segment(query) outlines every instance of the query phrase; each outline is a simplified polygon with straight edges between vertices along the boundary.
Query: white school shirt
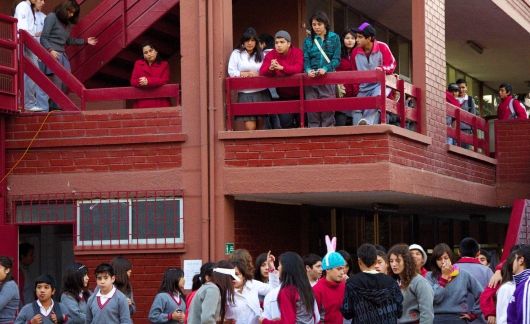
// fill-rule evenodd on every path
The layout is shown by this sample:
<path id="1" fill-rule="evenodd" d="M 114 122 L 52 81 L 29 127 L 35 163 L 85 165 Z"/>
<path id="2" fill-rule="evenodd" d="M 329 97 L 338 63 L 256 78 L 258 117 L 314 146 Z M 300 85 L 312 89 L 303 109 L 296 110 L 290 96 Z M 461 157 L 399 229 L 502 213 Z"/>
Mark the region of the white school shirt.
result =
<path id="1" fill-rule="evenodd" d="M 22 29 L 28 31 L 31 35 L 35 35 L 35 18 L 31 6 L 30 2 L 28 0 L 20 2 L 16 7 L 14 17 L 18 20 L 17 25 L 17 30 Z"/>
<path id="2" fill-rule="evenodd" d="M 43 306 L 39 300 L 37 300 L 37 303 L 39 307 L 40 313 L 46 317 L 51 313 L 53 309 L 54 303 L 53 299 L 50 301 L 52 302 L 50 307 L 47 309 Z"/>
<path id="3" fill-rule="evenodd" d="M 35 32 L 36 34 L 42 32 L 44 24 L 44 21 L 47 15 L 40 11 L 39 11 L 35 13 Z M 34 38 L 38 41 L 40 42 L 40 36 Z"/>
<path id="4" fill-rule="evenodd" d="M 96 297 L 98 297 L 100 298 L 100 302 L 101 304 L 105 304 L 105 303 L 108 299 L 112 298 L 116 291 L 116 287 L 113 286 L 112 290 L 108 293 L 104 295 L 104 294 L 101 293 L 101 290 L 98 290 Z"/>
<path id="5" fill-rule="evenodd" d="M 270 273 L 269 278 L 269 283 L 265 283 L 255 280 L 248 280 L 245 284 L 241 293 L 237 290 L 234 291 L 234 303 L 228 305 L 225 318 L 229 319 L 234 319 L 237 323 L 254 324 L 258 324 L 262 312 L 259 301 L 259 295 L 266 295 L 273 289 L 279 286 L 279 278 L 277 273 Z"/>
<path id="6" fill-rule="evenodd" d="M 237 49 L 232 52 L 229 60 L 228 69 L 228 73 L 230 77 L 240 77 L 241 72 L 257 72 L 259 75 L 259 71 L 263 62 L 263 59 L 260 63 L 255 61 L 255 56 L 250 57 L 246 50 L 239 51 L 241 50 Z M 252 93 L 260 91 L 265 90 L 265 87 L 260 89 L 250 89 L 239 91 L 245 93 Z"/>
<path id="7" fill-rule="evenodd" d="M 501 285 L 501 286 L 497 292 L 496 316 L 496 324 L 507 324 L 507 311 L 508 305 L 514 292 L 516 287 L 513 281 L 509 281 Z"/>

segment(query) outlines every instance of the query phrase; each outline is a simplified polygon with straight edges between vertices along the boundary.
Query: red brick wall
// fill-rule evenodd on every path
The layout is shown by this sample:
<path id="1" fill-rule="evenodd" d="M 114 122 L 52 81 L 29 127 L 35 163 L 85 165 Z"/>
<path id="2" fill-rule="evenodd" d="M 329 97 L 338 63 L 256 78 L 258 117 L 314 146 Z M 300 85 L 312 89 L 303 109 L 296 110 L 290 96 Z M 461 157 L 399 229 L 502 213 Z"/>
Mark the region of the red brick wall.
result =
<path id="1" fill-rule="evenodd" d="M 14 171 L 14 174 L 30 174 L 107 171 L 154 170 L 181 166 L 181 150 L 179 142 L 183 142 L 181 115 L 180 107 L 162 109 L 106 111 L 74 114 L 68 113 L 53 114 L 46 120 L 44 114 L 24 115 L 11 119 L 7 124 L 7 169 L 11 168 L 22 155 L 40 126 L 44 123 L 41 131 L 28 153 Z"/>
<path id="2" fill-rule="evenodd" d="M 168 267 L 182 267 L 182 262 L 180 254 L 170 253 L 162 254 L 132 254 L 124 256 L 132 263 L 132 268 L 131 283 L 133 288 L 134 298 L 137 307 L 137 311 L 133 316 L 134 323 L 149 323 L 147 316 L 153 300 L 159 288 L 163 273 Z M 97 265 L 104 262 L 110 263 L 114 255 L 80 255 L 76 257 L 76 261 L 85 264 L 89 270 L 89 285 L 92 290 L 96 285 L 94 271 Z"/>

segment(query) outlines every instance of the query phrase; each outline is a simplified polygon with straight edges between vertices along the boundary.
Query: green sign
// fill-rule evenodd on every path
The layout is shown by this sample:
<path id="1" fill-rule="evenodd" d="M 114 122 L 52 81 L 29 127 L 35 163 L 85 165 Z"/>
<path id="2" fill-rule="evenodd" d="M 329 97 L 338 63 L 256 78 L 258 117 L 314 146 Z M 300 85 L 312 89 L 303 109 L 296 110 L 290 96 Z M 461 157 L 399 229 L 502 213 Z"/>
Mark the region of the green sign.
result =
<path id="1" fill-rule="evenodd" d="M 234 251 L 234 243 L 230 242 L 231 243 L 225 243 L 225 255 L 228 255 L 233 253 Z"/>

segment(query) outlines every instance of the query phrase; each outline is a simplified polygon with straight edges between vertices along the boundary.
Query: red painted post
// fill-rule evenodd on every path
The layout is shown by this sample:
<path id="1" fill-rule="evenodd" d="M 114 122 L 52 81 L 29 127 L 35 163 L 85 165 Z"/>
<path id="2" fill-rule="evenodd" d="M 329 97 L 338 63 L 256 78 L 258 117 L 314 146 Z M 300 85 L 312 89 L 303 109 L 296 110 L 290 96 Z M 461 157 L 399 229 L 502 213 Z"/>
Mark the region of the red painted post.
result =
<path id="1" fill-rule="evenodd" d="M 406 110 L 405 106 L 406 96 L 404 88 L 404 80 L 398 78 L 397 83 L 397 90 L 400 95 L 397 105 L 398 114 L 400 117 L 400 127 L 405 128 L 406 126 Z"/>
<path id="2" fill-rule="evenodd" d="M 304 78 L 302 74 L 299 78 L 299 93 L 300 99 L 299 97 L 300 107 L 300 127 L 303 128 L 305 127 L 305 113 L 304 104 L 305 100 L 304 95 L 304 84 L 303 82 Z"/>
<path id="3" fill-rule="evenodd" d="M 226 119 L 227 130 L 231 131 L 233 130 L 232 125 L 231 105 L 231 97 L 230 80 L 228 77 L 225 82 L 226 100 L 226 115 L 227 121 Z"/>

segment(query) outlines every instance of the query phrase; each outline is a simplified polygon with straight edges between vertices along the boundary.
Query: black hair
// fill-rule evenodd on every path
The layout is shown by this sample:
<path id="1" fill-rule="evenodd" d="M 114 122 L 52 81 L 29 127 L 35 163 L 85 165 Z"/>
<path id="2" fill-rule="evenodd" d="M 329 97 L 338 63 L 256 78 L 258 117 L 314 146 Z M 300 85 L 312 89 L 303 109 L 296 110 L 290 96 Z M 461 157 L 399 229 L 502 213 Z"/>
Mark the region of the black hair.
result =
<path id="1" fill-rule="evenodd" d="M 270 34 L 262 33 L 264 34 L 260 34 L 258 38 L 260 43 L 265 43 L 265 47 L 262 49 L 273 49 L 275 44 L 275 40 L 273 36 L 269 35 Z"/>
<path id="2" fill-rule="evenodd" d="M 75 263 L 67 268 L 63 276 L 63 292 L 68 294 L 72 296 L 77 302 L 81 301 L 80 293 L 82 297 L 86 302 L 90 296 L 90 292 L 87 287 L 84 286 L 84 277 L 88 274 L 88 270 L 86 266 L 79 263 Z"/>
<path id="3" fill-rule="evenodd" d="M 261 273 L 261 266 L 263 263 L 267 261 L 267 253 L 262 253 L 256 258 L 255 263 L 254 279 L 264 282 L 265 278 L 264 279 Z"/>
<path id="4" fill-rule="evenodd" d="M 505 89 L 507 93 L 511 95 L 513 91 L 512 85 L 508 83 L 502 83 L 499 87 L 499 91 L 502 87 L 503 88 Z"/>
<path id="5" fill-rule="evenodd" d="M 178 268 L 167 268 L 164 273 L 158 293 L 165 292 L 171 294 L 178 292 L 181 297 L 186 298 L 179 286 L 179 283 L 182 278 L 184 278 L 184 273 L 182 269 Z"/>
<path id="6" fill-rule="evenodd" d="M 316 254 L 312 253 L 309 254 L 304 256 L 303 258 L 303 262 L 305 266 L 309 266 L 311 269 L 317 262 L 322 261 L 322 258 Z"/>
<path id="7" fill-rule="evenodd" d="M 479 252 L 480 255 L 484 255 L 485 256 L 488 263 L 488 264 L 491 263 L 491 253 L 484 249 L 480 249 Z"/>
<path id="8" fill-rule="evenodd" d="M 355 40 L 355 33 L 351 30 L 345 30 L 341 35 L 341 58 L 348 58 L 352 51 L 354 47 L 355 48 L 355 44 L 354 42 L 354 46 L 352 49 L 349 49 L 345 47 L 344 42 L 345 37 L 349 34 L 353 35 L 353 36 Z"/>
<path id="9" fill-rule="evenodd" d="M 441 270 L 438 266 L 436 262 L 437 260 L 443 256 L 446 252 L 453 265 L 455 260 L 454 254 L 450 247 L 445 243 L 439 243 L 433 248 L 433 252 L 431 256 L 431 269 L 433 278 L 434 278 L 438 279 L 441 275 Z"/>
<path id="10" fill-rule="evenodd" d="M 114 270 L 116 278 L 114 284 L 118 290 L 119 290 L 127 296 L 130 296 L 132 289 L 127 271 L 132 270 L 132 265 L 130 261 L 125 258 L 121 256 L 116 256 L 112 261 L 112 267 Z"/>
<path id="11" fill-rule="evenodd" d="M 34 251 L 34 247 L 32 244 L 25 242 L 20 244 L 19 245 L 19 257 L 20 259 L 26 256 L 32 251 Z"/>
<path id="12" fill-rule="evenodd" d="M 143 42 L 140 46 L 140 50 L 142 54 L 142 58 L 143 56 L 143 48 L 147 46 L 148 46 L 155 50 L 157 53 L 156 57 L 155 62 L 160 63 L 161 59 L 160 53 L 158 51 L 157 46 L 155 46 L 152 42 L 146 41 L 147 42 Z"/>
<path id="13" fill-rule="evenodd" d="M 95 276 L 99 275 L 97 274 L 102 274 L 107 273 L 110 277 L 115 276 L 115 272 L 112 266 L 113 265 L 111 265 L 107 263 L 102 263 L 98 265 L 95 270 Z"/>
<path id="14" fill-rule="evenodd" d="M 459 84 L 466 84 L 467 86 L 467 81 L 466 83 L 465 79 L 461 78 L 459 79 L 458 79 L 454 82 L 458 85 Z"/>
<path id="15" fill-rule="evenodd" d="M 377 250 L 375 246 L 371 244 L 367 243 L 363 243 L 357 250 L 357 257 L 363 262 L 365 266 L 370 267 L 375 264 L 375 263 L 377 259 Z"/>
<path id="16" fill-rule="evenodd" d="M 330 21 L 327 14 L 325 12 L 321 11 L 316 11 L 309 19 L 309 25 L 311 32 L 311 36 L 313 39 L 316 35 L 312 27 L 312 21 L 315 20 L 324 24 L 326 29 L 326 36 L 330 30 Z"/>
<path id="17" fill-rule="evenodd" d="M 480 249 L 478 242 L 474 239 L 470 237 L 465 237 L 467 238 L 462 239 L 459 245 L 460 255 L 460 256 L 465 257 L 470 257 L 475 258 Z"/>
<path id="18" fill-rule="evenodd" d="M 57 289 L 56 288 L 56 282 L 52 275 L 46 274 L 42 274 L 36 278 L 34 284 L 35 282 L 34 288 L 34 292 L 36 289 L 38 284 L 46 284 L 50 285 L 53 290 Z"/>
<path id="19" fill-rule="evenodd" d="M 54 10 L 55 14 L 60 22 L 66 25 L 75 24 L 79 21 L 80 7 L 76 0 L 66 0 L 56 6 Z M 73 11 L 73 16 L 69 18 L 69 12 Z"/>
<path id="20" fill-rule="evenodd" d="M 511 252 L 501 269 L 502 283 L 508 282 L 513 280 L 513 262 L 515 259 L 516 254 L 515 252 Z"/>
<path id="21" fill-rule="evenodd" d="M 459 91 L 459 87 L 458 87 L 457 83 L 450 83 L 449 85 L 448 83 L 447 91 L 451 92 L 455 91 Z"/>
<path id="22" fill-rule="evenodd" d="M 530 245 L 522 244 L 515 252 L 515 253 L 517 256 L 518 257 L 524 257 L 525 269 L 530 269 Z"/>
<path id="23" fill-rule="evenodd" d="M 281 285 L 281 289 L 288 286 L 294 286 L 298 292 L 300 300 L 309 314 L 313 314 L 314 299 L 313 292 L 306 273 L 302 259 L 296 252 L 286 252 L 280 255 L 279 260 L 281 267 L 280 279 Z"/>
<path id="24" fill-rule="evenodd" d="M 3 282 L 7 282 L 8 281 L 13 280 L 12 272 L 13 270 L 13 263 L 11 259 L 9 257 L 5 256 L 0 256 L 0 265 L 3 266 L 6 270 L 10 270 L 6 273 L 6 277 Z"/>
<path id="25" fill-rule="evenodd" d="M 195 291 L 199 289 L 202 285 L 203 284 L 207 282 L 206 275 L 210 278 L 212 277 L 213 269 L 215 266 L 215 264 L 211 262 L 206 262 L 208 263 L 203 264 L 200 269 L 200 273 L 195 275 L 194 276 L 192 280 L 192 291 Z"/>
<path id="26" fill-rule="evenodd" d="M 374 245 L 376 249 L 376 250 L 381 251 L 386 254 L 387 253 L 387 249 L 384 246 L 377 244 L 375 245 Z"/>
<path id="27" fill-rule="evenodd" d="M 226 313 L 226 308 L 229 303 L 232 304 L 234 303 L 234 288 L 232 282 L 233 279 L 232 276 L 213 271 L 212 274 L 212 278 L 211 282 L 217 285 L 220 291 L 221 299 L 220 305 L 220 309 L 221 323 L 224 322 L 224 318 Z M 233 269 L 234 267 L 232 263 L 228 261 L 222 260 L 217 263 L 216 267 L 221 268 L 229 269 Z"/>
<path id="28" fill-rule="evenodd" d="M 352 274 L 353 263 L 352 256 L 347 251 L 343 250 L 338 250 L 340 251 L 337 251 L 344 259 L 346 261 L 346 265 L 349 267 L 347 275 L 350 276 L 351 272 Z"/>
<path id="29" fill-rule="evenodd" d="M 237 260 L 231 260 L 231 262 L 233 265 L 233 266 L 237 268 L 241 274 L 243 279 L 243 285 L 245 282 L 253 279 L 253 273 L 249 272 L 248 268 L 244 260 L 240 259 L 235 259 Z"/>
<path id="30" fill-rule="evenodd" d="M 259 38 L 256 31 L 253 27 L 248 27 L 242 35 L 240 39 L 239 47 L 238 47 L 240 52 L 246 51 L 244 45 L 244 43 L 250 40 L 255 40 L 256 44 L 250 56 L 251 57 L 253 56 L 256 63 L 262 62 L 263 58 L 263 54 L 262 50 L 259 45 Z"/>

